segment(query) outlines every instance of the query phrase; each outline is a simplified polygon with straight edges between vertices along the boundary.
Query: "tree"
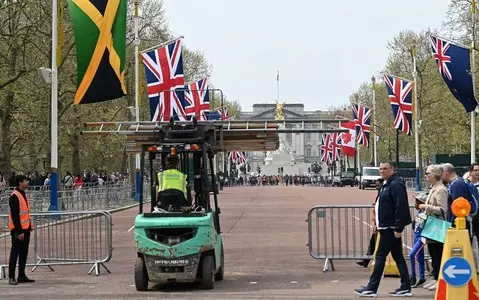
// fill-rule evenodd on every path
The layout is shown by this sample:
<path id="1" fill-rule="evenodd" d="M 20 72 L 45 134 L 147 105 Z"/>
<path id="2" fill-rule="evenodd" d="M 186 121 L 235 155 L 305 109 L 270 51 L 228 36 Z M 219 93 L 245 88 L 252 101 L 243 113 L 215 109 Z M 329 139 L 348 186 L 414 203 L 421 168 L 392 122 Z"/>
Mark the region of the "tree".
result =
<path id="1" fill-rule="evenodd" d="M 316 174 L 319 174 L 320 173 L 322 169 L 321 165 L 320 165 L 316 162 L 314 162 L 311 166 L 311 171 Z"/>
<path id="2" fill-rule="evenodd" d="M 37 68 L 48 67 L 51 61 L 51 2 L 45 1 L 21 0 L 23 1 L 0 1 L 0 171 L 8 177 L 12 170 L 24 172 L 37 170 L 41 171 L 50 164 L 50 86 L 38 81 Z M 75 44 L 66 1 L 60 1 L 59 5 L 63 5 L 64 40 L 59 67 L 58 120 L 59 165 L 62 170 L 70 170 L 77 175 L 85 170 L 126 171 L 127 159 L 125 148 L 125 136 L 112 136 L 93 138 L 84 138 L 80 133 L 85 122 L 96 121 L 118 121 L 133 120 L 126 108 L 135 104 L 134 94 L 135 86 L 134 74 L 133 17 L 133 1 L 129 2 L 127 32 L 127 54 L 125 82 L 128 95 L 120 99 L 96 104 L 72 106 L 73 96 L 76 90 L 76 69 Z M 173 38 L 167 24 L 162 3 L 155 0 L 145 0 L 140 2 L 140 14 L 139 31 L 141 39 L 140 50 L 162 43 Z M 184 47 L 184 69 L 186 81 L 190 81 L 211 75 L 212 67 L 201 52 Z M 140 60 L 140 115 L 141 120 L 150 120 L 149 104 L 143 72 L 143 67 Z"/>

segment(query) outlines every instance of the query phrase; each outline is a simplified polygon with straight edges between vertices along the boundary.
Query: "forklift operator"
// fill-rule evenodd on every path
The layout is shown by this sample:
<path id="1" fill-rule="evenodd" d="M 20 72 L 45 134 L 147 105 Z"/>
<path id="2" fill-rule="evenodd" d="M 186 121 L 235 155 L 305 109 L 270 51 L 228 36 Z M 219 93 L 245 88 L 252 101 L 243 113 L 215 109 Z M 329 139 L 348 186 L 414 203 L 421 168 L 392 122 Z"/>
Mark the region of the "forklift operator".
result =
<path id="1" fill-rule="evenodd" d="M 187 177 L 188 176 L 177 170 L 179 160 L 177 156 L 173 154 L 168 156 L 166 160 L 166 170 L 158 173 L 157 175 L 158 183 L 158 198 L 163 203 L 158 203 L 158 206 L 167 206 L 163 209 L 167 209 L 170 204 L 174 204 L 177 206 L 182 206 L 186 204 L 187 194 Z M 162 198 L 170 198 L 168 194 L 172 194 L 176 196 L 176 201 L 172 202 Z"/>

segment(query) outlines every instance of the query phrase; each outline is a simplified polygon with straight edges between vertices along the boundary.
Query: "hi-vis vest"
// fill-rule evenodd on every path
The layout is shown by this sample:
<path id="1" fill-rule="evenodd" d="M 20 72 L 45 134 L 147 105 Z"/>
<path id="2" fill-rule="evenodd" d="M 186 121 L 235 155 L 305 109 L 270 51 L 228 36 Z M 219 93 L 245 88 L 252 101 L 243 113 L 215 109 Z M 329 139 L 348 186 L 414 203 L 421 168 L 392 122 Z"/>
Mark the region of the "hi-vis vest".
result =
<path id="1" fill-rule="evenodd" d="M 169 169 L 164 171 L 157 174 L 158 180 L 158 192 L 170 189 L 175 189 L 180 191 L 184 193 L 185 199 L 187 199 L 187 192 L 186 188 L 187 182 L 187 175 L 186 175 L 175 169 Z"/>
<path id="2" fill-rule="evenodd" d="M 19 191 L 15 190 L 11 194 L 17 196 L 19 203 L 19 212 L 20 222 L 22 229 L 26 230 L 31 229 L 33 229 L 33 224 L 31 224 L 30 211 L 29 205 L 24 197 Z M 11 230 L 15 229 L 12 216 L 10 211 L 9 216 L 9 221 L 8 226 L 10 230 Z"/>

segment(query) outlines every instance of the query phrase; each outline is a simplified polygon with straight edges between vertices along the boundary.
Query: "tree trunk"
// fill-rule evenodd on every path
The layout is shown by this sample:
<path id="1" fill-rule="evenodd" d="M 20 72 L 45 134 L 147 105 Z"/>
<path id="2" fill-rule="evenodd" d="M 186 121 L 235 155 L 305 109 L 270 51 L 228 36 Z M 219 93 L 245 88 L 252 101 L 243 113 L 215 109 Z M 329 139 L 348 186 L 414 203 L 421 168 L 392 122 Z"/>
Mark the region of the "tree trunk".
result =
<path id="1" fill-rule="evenodd" d="M 120 167 L 120 171 L 126 173 L 128 168 L 128 155 L 126 151 L 126 147 L 124 147 L 122 153 L 122 158 Z"/>
<path id="2" fill-rule="evenodd" d="M 71 151 L 72 159 L 72 171 L 74 175 L 81 174 L 80 155 L 79 143 L 79 139 L 80 137 L 78 133 L 73 133 L 73 134 L 70 139 L 70 144 L 72 148 L 72 153 Z"/>
<path id="3" fill-rule="evenodd" d="M 13 122 L 11 111 L 12 103 L 13 105 L 14 94 L 12 91 L 8 91 L 6 97 L 6 104 L 2 113 L 2 117 L 0 137 L 0 171 L 3 173 L 6 180 L 11 176 L 12 169 L 11 162 L 11 132 L 10 128 Z"/>

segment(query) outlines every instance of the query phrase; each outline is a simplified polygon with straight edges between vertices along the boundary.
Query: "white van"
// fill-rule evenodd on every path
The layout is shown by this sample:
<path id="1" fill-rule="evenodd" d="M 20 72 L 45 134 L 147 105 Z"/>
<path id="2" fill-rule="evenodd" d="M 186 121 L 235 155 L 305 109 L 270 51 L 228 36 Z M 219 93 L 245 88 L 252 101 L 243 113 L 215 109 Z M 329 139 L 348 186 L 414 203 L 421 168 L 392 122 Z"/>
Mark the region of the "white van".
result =
<path id="1" fill-rule="evenodd" d="M 367 187 L 375 187 L 376 181 L 381 178 L 379 171 L 379 167 L 363 167 L 360 182 L 359 188 L 361 189 L 365 189 Z"/>

